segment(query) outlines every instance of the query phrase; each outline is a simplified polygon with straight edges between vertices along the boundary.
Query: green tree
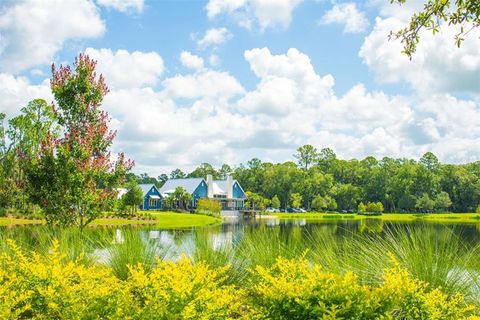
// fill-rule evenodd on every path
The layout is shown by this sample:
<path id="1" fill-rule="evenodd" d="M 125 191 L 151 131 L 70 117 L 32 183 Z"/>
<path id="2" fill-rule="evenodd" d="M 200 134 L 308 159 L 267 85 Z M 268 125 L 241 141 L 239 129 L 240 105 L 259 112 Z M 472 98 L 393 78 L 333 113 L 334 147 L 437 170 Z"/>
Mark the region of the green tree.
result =
<path id="1" fill-rule="evenodd" d="M 154 177 L 149 176 L 148 173 L 141 173 L 137 178 L 138 183 L 143 184 L 154 184 L 158 189 L 160 186 L 160 184 L 158 180 Z"/>
<path id="2" fill-rule="evenodd" d="M 327 209 L 331 211 L 336 211 L 338 207 L 337 203 L 335 199 L 327 195 L 324 199 L 325 199 L 327 205 Z"/>
<path id="3" fill-rule="evenodd" d="M 320 211 L 318 212 L 325 210 L 328 206 L 328 204 L 326 200 L 322 196 L 318 195 L 313 199 L 312 203 L 311 208 L 316 211 Z"/>
<path id="4" fill-rule="evenodd" d="M 318 156 L 318 163 L 323 172 L 331 172 L 336 163 L 337 158 L 335 152 L 330 148 L 322 148 Z"/>
<path id="5" fill-rule="evenodd" d="M 281 205 L 280 201 L 278 197 L 278 196 L 275 195 L 272 199 L 271 202 L 271 206 L 276 209 L 279 209 Z"/>
<path id="6" fill-rule="evenodd" d="M 189 208 L 189 205 L 192 199 L 191 194 L 188 193 L 185 188 L 178 186 L 175 190 L 171 195 L 173 199 L 173 205 L 175 208 L 185 210 Z"/>
<path id="7" fill-rule="evenodd" d="M 316 148 L 315 148 L 311 145 L 305 145 L 299 148 L 298 147 L 297 152 L 294 156 L 297 160 L 300 167 L 305 168 L 303 169 L 308 170 L 309 166 L 317 162 L 318 160 L 318 153 Z"/>
<path id="8" fill-rule="evenodd" d="M 265 209 L 269 201 L 269 200 L 258 194 L 253 192 L 247 191 L 246 194 L 247 197 L 246 206 L 251 209 L 256 210 L 260 209 L 261 210 Z"/>
<path id="9" fill-rule="evenodd" d="M 476 209 L 476 213 L 480 214 L 480 205 L 478 205 Z"/>
<path id="10" fill-rule="evenodd" d="M 33 161 L 27 173 L 27 177 L 32 190 L 31 195 L 32 201 L 42 207 L 48 224 L 55 224 L 63 226 L 76 225 L 82 229 L 96 218 L 115 201 L 116 195 L 114 188 L 124 181 L 126 172 L 133 166 L 133 162 L 126 161 L 123 154 L 119 154 L 117 161 L 112 163 L 109 150 L 116 134 L 108 129 L 109 115 L 100 108 L 104 95 L 109 91 L 102 76 L 97 76 L 95 70 L 96 62 L 81 53 L 71 68 L 67 66 L 52 67 L 51 89 L 56 102 L 55 107 L 57 118 L 63 134 L 58 140 L 50 133 L 42 143 L 38 158 Z"/>
<path id="11" fill-rule="evenodd" d="M 333 176 L 330 174 L 325 174 L 321 172 L 318 166 L 316 166 L 311 168 L 307 171 L 302 170 L 303 177 L 299 178 L 294 188 L 295 190 L 302 194 L 303 201 L 305 208 L 310 209 L 312 201 L 316 195 L 325 195 L 329 193 L 333 185 Z"/>
<path id="12" fill-rule="evenodd" d="M 337 204 L 340 209 L 345 210 L 355 209 L 360 198 L 360 190 L 357 186 L 350 184 L 341 184 L 336 186 L 333 190 Z"/>
<path id="13" fill-rule="evenodd" d="M 300 208 L 302 201 L 302 195 L 299 193 L 292 193 L 290 196 L 290 203 L 293 208 Z"/>
<path id="14" fill-rule="evenodd" d="M 14 199 L 18 199 L 18 207 L 25 208 L 28 200 L 26 196 L 29 194 L 28 183 L 25 172 L 31 164 L 32 160 L 37 158 L 39 154 L 42 142 L 46 139 L 48 135 L 58 136 L 58 128 L 56 116 L 52 106 L 42 99 L 36 99 L 29 102 L 27 106 L 22 108 L 19 115 L 9 120 L 9 127 L 6 133 L 10 142 L 7 153 L 7 162 L 6 171 L 11 181 L 5 183 L 14 188 L 18 194 Z M 36 190 L 29 190 L 33 192 Z"/>
<path id="15" fill-rule="evenodd" d="M 183 171 L 178 168 L 174 170 L 170 173 L 170 179 L 182 179 L 186 177 L 186 175 Z"/>
<path id="16" fill-rule="evenodd" d="M 360 213 L 366 212 L 366 207 L 364 203 L 362 202 L 360 202 L 357 208 L 357 211 Z"/>
<path id="17" fill-rule="evenodd" d="M 231 167 L 227 164 L 223 164 L 219 170 L 218 169 L 218 173 L 219 179 L 224 180 L 226 179 L 228 175 L 230 175 L 233 171 Z"/>
<path id="18" fill-rule="evenodd" d="M 157 179 L 159 183 L 159 186 L 158 187 L 160 188 L 165 184 L 168 179 L 168 175 L 166 174 L 162 174 L 158 176 Z"/>
<path id="19" fill-rule="evenodd" d="M 286 162 L 273 165 L 265 165 L 261 173 L 263 175 L 263 179 L 259 183 L 261 187 L 259 193 L 261 192 L 270 197 L 277 195 L 281 202 L 282 207 L 287 207 L 290 199 L 290 195 L 295 191 L 295 187 L 302 178 L 302 174 L 294 162 Z"/>
<path id="20" fill-rule="evenodd" d="M 433 210 L 435 206 L 435 204 L 434 200 L 431 199 L 427 193 L 424 193 L 421 197 L 417 199 L 416 206 L 417 209 L 421 211 L 425 211 L 429 212 Z"/>
<path id="21" fill-rule="evenodd" d="M 189 173 L 187 177 L 192 178 L 204 178 L 208 175 L 212 175 L 214 180 L 215 179 L 219 179 L 219 174 L 210 163 L 203 163 L 193 171 Z"/>
<path id="22" fill-rule="evenodd" d="M 416 203 L 417 199 L 412 195 L 408 194 L 404 194 L 399 200 L 398 202 L 398 206 L 401 210 L 408 211 L 414 210 L 416 207 Z"/>
<path id="23" fill-rule="evenodd" d="M 466 35 L 473 29 L 480 25 L 480 13 L 478 0 L 428 0 L 425 4 L 423 10 L 414 14 L 411 18 L 409 25 L 402 29 L 390 33 L 390 37 L 400 39 L 404 47 L 403 52 L 411 58 L 415 52 L 420 39 L 420 33 L 422 29 L 430 30 L 434 34 L 438 33 L 443 26 L 450 25 L 454 25 L 459 26 L 458 30 L 454 38 L 458 48 L 464 40 Z M 403 4 L 408 0 L 390 0 L 392 3 Z"/>
<path id="24" fill-rule="evenodd" d="M 139 187 L 137 183 L 133 182 L 127 186 L 127 192 L 123 195 L 121 200 L 122 200 L 124 205 L 130 207 L 131 211 L 132 216 L 133 215 L 137 212 L 137 207 L 143 203 L 143 192 L 141 188 Z"/>
<path id="25" fill-rule="evenodd" d="M 376 205 L 376 211 L 381 213 L 384 212 L 384 207 L 382 203 L 383 202 L 377 202 Z"/>
<path id="26" fill-rule="evenodd" d="M 452 202 L 448 193 L 443 191 L 436 196 L 435 200 L 435 209 L 442 211 L 446 211 L 451 207 L 452 203 Z"/>

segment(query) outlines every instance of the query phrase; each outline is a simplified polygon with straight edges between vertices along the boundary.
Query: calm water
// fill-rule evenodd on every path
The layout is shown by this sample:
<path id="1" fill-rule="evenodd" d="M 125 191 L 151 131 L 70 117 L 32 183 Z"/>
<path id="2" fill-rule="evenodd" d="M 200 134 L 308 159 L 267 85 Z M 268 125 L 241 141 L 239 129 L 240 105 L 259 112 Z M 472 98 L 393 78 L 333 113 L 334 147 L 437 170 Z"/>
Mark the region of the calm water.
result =
<path id="1" fill-rule="evenodd" d="M 264 232 L 275 232 L 282 239 L 295 242 L 299 245 L 308 248 L 309 244 L 314 237 L 320 233 L 325 234 L 338 239 L 351 237 L 377 235 L 381 236 L 388 232 L 395 232 L 399 230 L 413 230 L 417 229 L 440 234 L 446 231 L 454 233 L 456 237 L 464 243 L 473 245 L 480 244 L 480 224 L 451 224 L 388 222 L 373 219 L 360 221 L 336 220 L 318 222 L 304 219 L 284 220 L 274 218 L 252 219 L 244 219 L 226 218 L 222 225 L 208 227 L 177 230 L 163 230 L 150 227 L 134 227 L 142 237 L 158 244 L 164 250 L 166 259 L 175 259 L 182 254 L 192 255 L 198 242 L 204 242 L 214 250 L 225 248 L 233 248 L 253 234 Z M 18 227 L 0 228 L 0 237 L 14 239 L 35 249 L 54 237 L 62 238 L 62 235 L 51 235 L 44 226 L 24 226 Z M 112 228 L 97 227 L 95 228 L 88 228 L 85 232 L 89 239 L 98 239 L 112 243 L 121 243 L 123 239 L 123 230 L 133 227 Z M 99 257 L 103 255 L 102 251 L 97 253 Z"/>

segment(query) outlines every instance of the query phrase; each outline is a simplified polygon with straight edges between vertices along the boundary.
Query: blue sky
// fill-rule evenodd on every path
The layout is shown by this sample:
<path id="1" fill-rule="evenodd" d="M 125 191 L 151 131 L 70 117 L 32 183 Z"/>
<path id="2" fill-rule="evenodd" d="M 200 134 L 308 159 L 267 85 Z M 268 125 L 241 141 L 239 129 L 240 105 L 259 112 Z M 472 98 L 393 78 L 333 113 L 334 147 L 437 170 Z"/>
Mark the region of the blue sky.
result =
<path id="1" fill-rule="evenodd" d="M 476 30 L 459 50 L 453 45 L 454 28 L 446 27 L 436 38 L 425 32 L 416 55 L 411 62 L 402 54 L 400 43 L 387 40 L 388 32 L 404 26 L 411 14 L 420 8 L 420 2 L 412 2 L 402 7 L 390 5 L 388 1 L 374 0 L 367 1 L 235 0 L 230 1 L 48 0 L 41 3 L 33 1 L 7 1 L 0 5 L 0 93 L 4 97 L 0 109 L 11 117 L 29 100 L 40 96 L 51 101 L 48 85 L 50 63 L 71 63 L 78 52 L 86 52 L 95 58 L 111 89 L 103 106 L 112 115 L 112 127 L 119 131 L 113 150 L 124 151 L 137 162 L 136 171 L 160 174 L 178 167 L 189 170 L 206 161 L 218 166 L 225 162 L 236 165 L 255 156 L 270 162 L 291 160 L 296 147 L 308 143 L 318 148 L 331 147 L 343 158 L 373 156 L 416 157 L 431 149 L 445 162 L 464 162 L 478 160 L 480 153 L 480 76 L 480 46 Z"/>

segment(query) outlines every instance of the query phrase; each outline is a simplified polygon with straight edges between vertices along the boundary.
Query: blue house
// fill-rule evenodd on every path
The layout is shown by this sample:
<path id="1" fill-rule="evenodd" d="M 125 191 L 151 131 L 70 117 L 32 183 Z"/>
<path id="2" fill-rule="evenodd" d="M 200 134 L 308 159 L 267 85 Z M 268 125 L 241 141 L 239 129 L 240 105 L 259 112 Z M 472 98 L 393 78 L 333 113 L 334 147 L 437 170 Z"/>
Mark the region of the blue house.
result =
<path id="1" fill-rule="evenodd" d="M 243 209 L 246 195 L 239 183 L 230 176 L 227 176 L 227 180 L 213 180 L 211 175 L 208 175 L 206 179 L 200 178 L 172 179 L 167 181 L 160 189 L 160 193 L 162 197 L 167 197 L 174 192 L 177 187 L 182 187 L 189 193 L 192 195 L 192 207 L 196 207 L 200 198 L 209 198 L 218 200 L 222 206 L 222 210 L 239 210 Z"/>
<path id="2" fill-rule="evenodd" d="M 143 203 L 141 206 L 142 211 L 143 210 L 157 210 L 162 208 L 162 198 L 161 194 L 157 188 L 154 184 L 141 184 L 138 186 L 142 189 L 143 193 L 143 199 L 144 197 Z"/>

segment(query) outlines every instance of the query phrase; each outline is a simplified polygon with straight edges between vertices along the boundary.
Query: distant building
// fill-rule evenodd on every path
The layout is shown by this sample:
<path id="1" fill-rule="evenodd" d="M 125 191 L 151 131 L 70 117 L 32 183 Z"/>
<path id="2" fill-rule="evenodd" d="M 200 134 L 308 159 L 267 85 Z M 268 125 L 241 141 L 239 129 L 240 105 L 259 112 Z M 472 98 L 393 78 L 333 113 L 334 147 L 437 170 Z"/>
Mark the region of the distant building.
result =
<path id="1" fill-rule="evenodd" d="M 138 186 L 142 189 L 143 193 L 143 204 L 139 207 L 143 210 L 157 210 L 162 208 L 162 199 L 161 194 L 157 188 L 154 184 L 141 184 Z"/>
<path id="2" fill-rule="evenodd" d="M 238 210 L 243 209 L 246 195 L 238 181 L 234 180 L 231 176 L 227 176 L 227 180 L 213 180 L 212 175 L 207 175 L 206 179 L 200 178 L 172 179 L 167 181 L 159 190 L 162 197 L 167 197 L 174 192 L 177 187 L 182 187 L 189 193 L 192 195 L 192 207 L 196 207 L 199 199 L 204 198 L 216 199 L 222 204 L 222 210 Z"/>

